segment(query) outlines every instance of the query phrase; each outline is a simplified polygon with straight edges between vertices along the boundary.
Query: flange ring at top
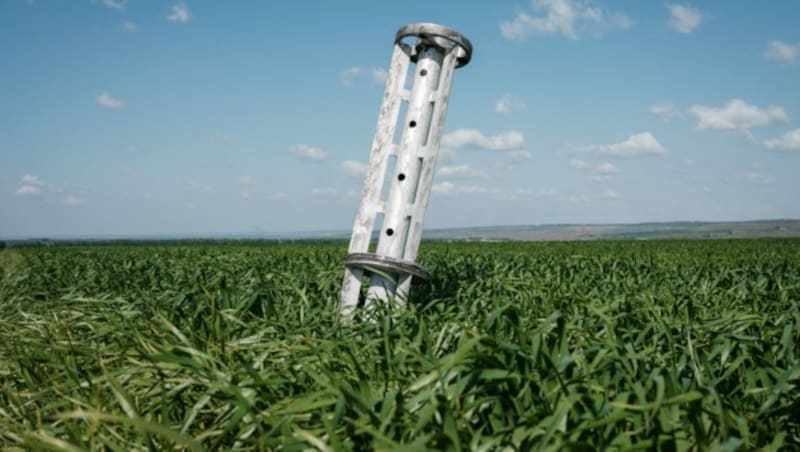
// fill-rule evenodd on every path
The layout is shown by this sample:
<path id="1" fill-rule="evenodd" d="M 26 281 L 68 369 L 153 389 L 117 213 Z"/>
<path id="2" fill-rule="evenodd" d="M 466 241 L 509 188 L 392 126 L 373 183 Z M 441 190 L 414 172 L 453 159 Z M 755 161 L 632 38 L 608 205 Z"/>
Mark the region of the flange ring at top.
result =
<path id="1" fill-rule="evenodd" d="M 452 29 L 436 24 L 430 23 L 417 23 L 407 25 L 399 29 L 395 38 L 395 43 L 400 43 L 402 39 L 412 36 L 417 37 L 431 45 L 442 47 L 440 39 L 444 39 L 459 47 L 458 51 L 456 67 L 462 67 L 469 63 L 472 55 L 473 48 L 471 42 L 465 37 L 456 31 Z"/>

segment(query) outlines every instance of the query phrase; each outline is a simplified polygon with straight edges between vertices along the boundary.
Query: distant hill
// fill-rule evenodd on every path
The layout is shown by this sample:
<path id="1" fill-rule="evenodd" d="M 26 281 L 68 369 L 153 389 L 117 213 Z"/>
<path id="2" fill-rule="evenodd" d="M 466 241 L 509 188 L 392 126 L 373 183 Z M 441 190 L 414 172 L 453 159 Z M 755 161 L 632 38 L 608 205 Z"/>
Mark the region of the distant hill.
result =
<path id="1" fill-rule="evenodd" d="M 424 239 L 477 240 L 561 241 L 625 239 L 708 239 L 786 237 L 800 237 L 800 220 L 759 220 L 739 222 L 677 222 L 626 224 L 552 225 L 506 226 L 425 230 Z"/>
<path id="2" fill-rule="evenodd" d="M 800 220 L 760 220 L 739 222 L 678 222 L 623 224 L 589 224 L 585 225 L 567 224 L 502 226 L 436 229 L 426 229 L 422 237 L 426 240 L 505 241 L 564 241 L 597 240 L 694 239 L 761 238 L 800 237 Z M 274 233 L 260 233 L 200 235 L 185 236 L 175 235 L 148 236 L 62 237 L 21 238 L 0 240 L 0 248 L 10 246 L 93 245 L 204 244 L 298 242 L 346 242 L 350 236 L 350 231 L 313 231 Z"/>

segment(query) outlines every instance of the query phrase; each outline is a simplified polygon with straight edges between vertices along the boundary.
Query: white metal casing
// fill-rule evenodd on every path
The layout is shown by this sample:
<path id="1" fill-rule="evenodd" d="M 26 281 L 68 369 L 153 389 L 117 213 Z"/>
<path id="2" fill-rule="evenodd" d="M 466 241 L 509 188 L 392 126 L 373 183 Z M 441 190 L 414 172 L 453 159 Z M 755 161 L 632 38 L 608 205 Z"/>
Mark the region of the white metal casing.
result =
<path id="1" fill-rule="evenodd" d="M 363 305 L 367 306 L 375 300 L 404 302 L 410 291 L 412 275 L 428 275 L 415 262 L 421 239 L 425 212 L 429 199 L 454 69 L 469 63 L 472 51 L 471 43 L 455 31 L 438 25 L 422 23 L 405 26 L 398 31 L 364 184 L 360 208 L 357 214 L 349 246 L 340 302 L 340 315 L 350 316 L 359 304 L 363 277 L 370 274 L 369 285 Z M 374 253 L 370 253 L 370 245 L 377 220 L 382 214 L 383 220 L 378 231 L 378 243 Z M 406 114 L 402 122 L 397 123 L 402 102 L 407 102 Z M 416 63 L 409 90 L 405 87 L 412 63 Z M 402 127 L 399 143 L 393 143 L 397 127 Z M 392 174 L 388 174 L 390 158 L 396 159 Z M 384 184 L 389 186 L 387 198 L 382 199 Z M 413 37 L 416 41 L 412 46 L 402 41 Z"/>

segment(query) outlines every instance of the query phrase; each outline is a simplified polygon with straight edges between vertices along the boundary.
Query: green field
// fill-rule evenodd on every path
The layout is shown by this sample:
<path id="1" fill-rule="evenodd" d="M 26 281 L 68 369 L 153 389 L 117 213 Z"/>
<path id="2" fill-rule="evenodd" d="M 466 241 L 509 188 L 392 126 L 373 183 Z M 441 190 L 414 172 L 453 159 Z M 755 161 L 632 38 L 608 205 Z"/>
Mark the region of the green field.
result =
<path id="1" fill-rule="evenodd" d="M 335 310 L 343 270 L 344 244 L 14 248 L 0 251 L 0 449 L 103 450 L 185 449 L 386 450 L 565 450 L 630 449 L 691 450 L 800 449 L 800 239 L 775 240 L 540 243 L 423 243 L 419 261 L 433 276 L 429 283 L 416 285 L 407 310 L 378 309 L 351 323 L 338 324 Z"/>

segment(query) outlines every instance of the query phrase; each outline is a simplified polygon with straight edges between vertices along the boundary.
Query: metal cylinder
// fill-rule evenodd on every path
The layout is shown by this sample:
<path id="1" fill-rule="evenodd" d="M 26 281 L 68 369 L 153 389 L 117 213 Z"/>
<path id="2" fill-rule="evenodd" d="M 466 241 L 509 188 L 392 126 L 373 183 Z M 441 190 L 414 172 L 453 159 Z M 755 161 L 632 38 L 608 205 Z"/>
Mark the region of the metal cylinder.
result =
<path id="1" fill-rule="evenodd" d="M 466 65 L 471 58 L 472 45 L 465 37 L 453 30 L 436 24 L 421 23 L 404 26 L 396 34 L 393 54 L 382 103 L 359 208 L 350 241 L 340 301 L 340 314 L 350 316 L 359 304 L 367 306 L 375 300 L 404 302 L 409 293 L 412 277 L 427 278 L 427 272 L 415 262 L 421 238 L 425 211 L 427 207 L 449 96 L 454 69 Z M 366 294 L 362 298 L 362 279 L 369 278 Z M 398 123 L 401 107 L 406 103 L 406 116 Z M 376 244 L 373 232 L 378 227 Z M 394 167 L 390 168 L 389 162 L 394 160 Z"/>

